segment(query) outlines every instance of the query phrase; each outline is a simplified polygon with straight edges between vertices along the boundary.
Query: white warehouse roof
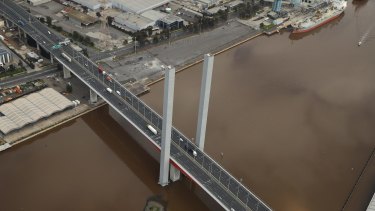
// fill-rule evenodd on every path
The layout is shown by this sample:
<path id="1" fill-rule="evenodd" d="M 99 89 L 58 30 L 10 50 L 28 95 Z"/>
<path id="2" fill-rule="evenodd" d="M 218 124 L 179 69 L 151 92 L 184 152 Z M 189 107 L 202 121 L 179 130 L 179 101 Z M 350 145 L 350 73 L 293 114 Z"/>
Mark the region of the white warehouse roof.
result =
<path id="1" fill-rule="evenodd" d="M 112 6 L 119 9 L 127 11 L 136 13 L 138 14 L 155 8 L 163 5 L 167 3 L 169 3 L 170 0 L 110 0 L 111 3 L 112 1 Z"/>
<path id="2" fill-rule="evenodd" d="M 23 127 L 28 124 L 33 123 L 43 118 L 51 115 L 56 112 L 61 111 L 73 106 L 73 103 L 52 88 L 46 88 L 41 91 L 2 105 L 0 107 L 0 133 L 7 134 L 14 130 L 19 129 Z"/>

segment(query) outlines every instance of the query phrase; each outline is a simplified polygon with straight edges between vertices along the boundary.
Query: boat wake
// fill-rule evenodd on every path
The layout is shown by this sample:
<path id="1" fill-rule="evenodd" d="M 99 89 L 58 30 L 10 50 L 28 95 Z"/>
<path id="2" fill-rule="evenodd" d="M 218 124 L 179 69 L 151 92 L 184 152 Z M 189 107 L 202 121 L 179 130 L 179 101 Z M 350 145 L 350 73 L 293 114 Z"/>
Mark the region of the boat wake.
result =
<path id="1" fill-rule="evenodd" d="M 375 38 L 375 35 L 373 35 L 371 34 L 375 26 L 374 24 L 367 29 L 369 30 L 366 30 L 366 31 L 361 37 L 358 43 L 358 46 L 360 46 L 364 44 L 366 42 L 373 38 Z"/>

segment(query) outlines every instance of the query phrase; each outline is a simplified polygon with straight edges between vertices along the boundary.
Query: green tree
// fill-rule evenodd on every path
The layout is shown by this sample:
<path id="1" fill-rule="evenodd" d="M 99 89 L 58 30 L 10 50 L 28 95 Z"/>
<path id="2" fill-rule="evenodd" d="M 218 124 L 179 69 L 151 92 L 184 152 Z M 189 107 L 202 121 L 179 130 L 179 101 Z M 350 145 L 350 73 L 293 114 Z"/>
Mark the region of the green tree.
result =
<path id="1" fill-rule="evenodd" d="M 22 60 L 19 60 L 18 65 L 20 68 L 23 68 L 23 64 Z"/>
<path id="2" fill-rule="evenodd" d="M 83 48 L 82 51 L 83 54 L 88 57 L 88 52 L 87 48 Z"/>
<path id="3" fill-rule="evenodd" d="M 159 42 L 159 38 L 156 34 L 153 38 L 153 43 L 155 44 Z"/>
<path id="4" fill-rule="evenodd" d="M 50 25 L 48 26 L 52 25 L 52 18 L 50 16 L 46 16 L 46 21 L 47 25 Z"/>
<path id="5" fill-rule="evenodd" d="M 150 36 L 151 36 L 153 31 L 153 27 L 152 26 L 148 26 L 146 29 L 149 37 Z"/>
<path id="6" fill-rule="evenodd" d="M 72 93 L 73 89 L 71 83 L 69 83 L 71 82 L 67 83 L 66 88 L 66 92 L 71 93 Z"/>

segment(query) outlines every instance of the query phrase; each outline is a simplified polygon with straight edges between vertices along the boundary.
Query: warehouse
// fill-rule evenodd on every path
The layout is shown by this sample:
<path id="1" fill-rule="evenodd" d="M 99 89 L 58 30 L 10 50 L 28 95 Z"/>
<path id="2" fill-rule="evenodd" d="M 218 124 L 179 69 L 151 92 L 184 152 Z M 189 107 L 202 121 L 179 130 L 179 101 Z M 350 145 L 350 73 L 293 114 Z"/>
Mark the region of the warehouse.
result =
<path id="1" fill-rule="evenodd" d="M 122 13 L 115 17 L 114 16 L 114 20 L 113 25 L 114 25 L 125 30 L 133 32 L 139 31 L 143 29 L 146 29 L 147 27 L 155 25 L 155 21 L 147 18 L 140 15 L 135 14 L 131 13 Z"/>
<path id="2" fill-rule="evenodd" d="M 170 0 L 110 0 L 112 3 L 112 7 L 117 8 L 124 11 L 131 12 L 138 14 L 155 8 L 163 5 L 169 3 Z"/>
<path id="3" fill-rule="evenodd" d="M 177 16 L 173 15 L 169 15 L 167 16 L 166 16 L 157 21 L 157 25 L 161 28 L 166 29 L 174 29 L 172 30 L 178 29 L 184 26 L 183 22 L 185 21 L 181 18 Z"/>
<path id="4" fill-rule="evenodd" d="M 139 14 L 144 12 L 166 4 L 170 2 L 170 0 L 107 0 L 107 1 L 106 5 L 103 4 L 101 0 L 73 0 L 74 2 L 83 6 L 85 6 L 91 10 L 96 11 L 100 9 L 101 8 L 111 8 L 111 7 L 119 9 L 123 11 Z M 38 0 L 41 1 L 43 0 Z"/>
<path id="5" fill-rule="evenodd" d="M 2 64 L 3 65 L 8 63 L 11 62 L 12 58 L 12 57 L 11 53 L 7 50 L 3 48 L 0 48 L 0 64 Z"/>
<path id="6" fill-rule="evenodd" d="M 66 13 L 66 16 L 68 16 L 70 21 L 71 21 L 77 25 L 84 26 L 88 26 L 96 23 L 99 20 L 96 18 L 83 13 L 76 10 L 68 10 L 70 11 Z"/>
<path id="7" fill-rule="evenodd" d="M 27 4 L 28 3 L 33 6 L 35 6 L 45 3 L 52 1 L 50 0 L 27 0 Z"/>
<path id="8" fill-rule="evenodd" d="M 65 110 L 65 109 L 73 107 L 74 104 L 69 100 L 53 89 L 51 88 L 46 88 L 39 92 L 31 94 L 23 98 L 18 99 L 0 106 L 0 134 L 6 135 L 15 130 L 20 129 L 25 126 L 36 122 L 39 120 L 52 115 L 53 114 Z"/>
<path id="9" fill-rule="evenodd" d="M 75 2 L 81 5 L 86 7 L 91 10 L 95 11 L 99 10 L 102 6 L 102 2 L 101 4 L 99 0 L 72 0 Z"/>

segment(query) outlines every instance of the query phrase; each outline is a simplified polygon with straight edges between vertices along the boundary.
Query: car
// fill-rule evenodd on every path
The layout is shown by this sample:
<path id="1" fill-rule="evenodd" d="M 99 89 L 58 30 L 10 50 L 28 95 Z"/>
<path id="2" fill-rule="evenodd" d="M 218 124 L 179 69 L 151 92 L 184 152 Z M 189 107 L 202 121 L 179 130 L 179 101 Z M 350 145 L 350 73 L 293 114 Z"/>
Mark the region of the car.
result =
<path id="1" fill-rule="evenodd" d="M 43 44 L 47 44 L 45 43 L 47 42 L 43 41 L 42 40 Z"/>
<path id="2" fill-rule="evenodd" d="M 51 32 L 50 31 L 46 31 L 49 32 L 47 33 L 51 35 Z"/>
<path id="3" fill-rule="evenodd" d="M 21 20 L 19 20 L 17 21 L 19 25 L 24 26 L 26 24 Z"/>
<path id="4" fill-rule="evenodd" d="M 116 93 L 120 96 L 121 96 L 121 92 L 117 90 Z"/>
<path id="5" fill-rule="evenodd" d="M 195 158 L 197 155 L 197 153 L 194 149 L 190 148 L 189 147 L 188 152 L 191 153 Z"/>
<path id="6" fill-rule="evenodd" d="M 87 67 L 88 67 L 88 63 L 83 64 Z"/>

